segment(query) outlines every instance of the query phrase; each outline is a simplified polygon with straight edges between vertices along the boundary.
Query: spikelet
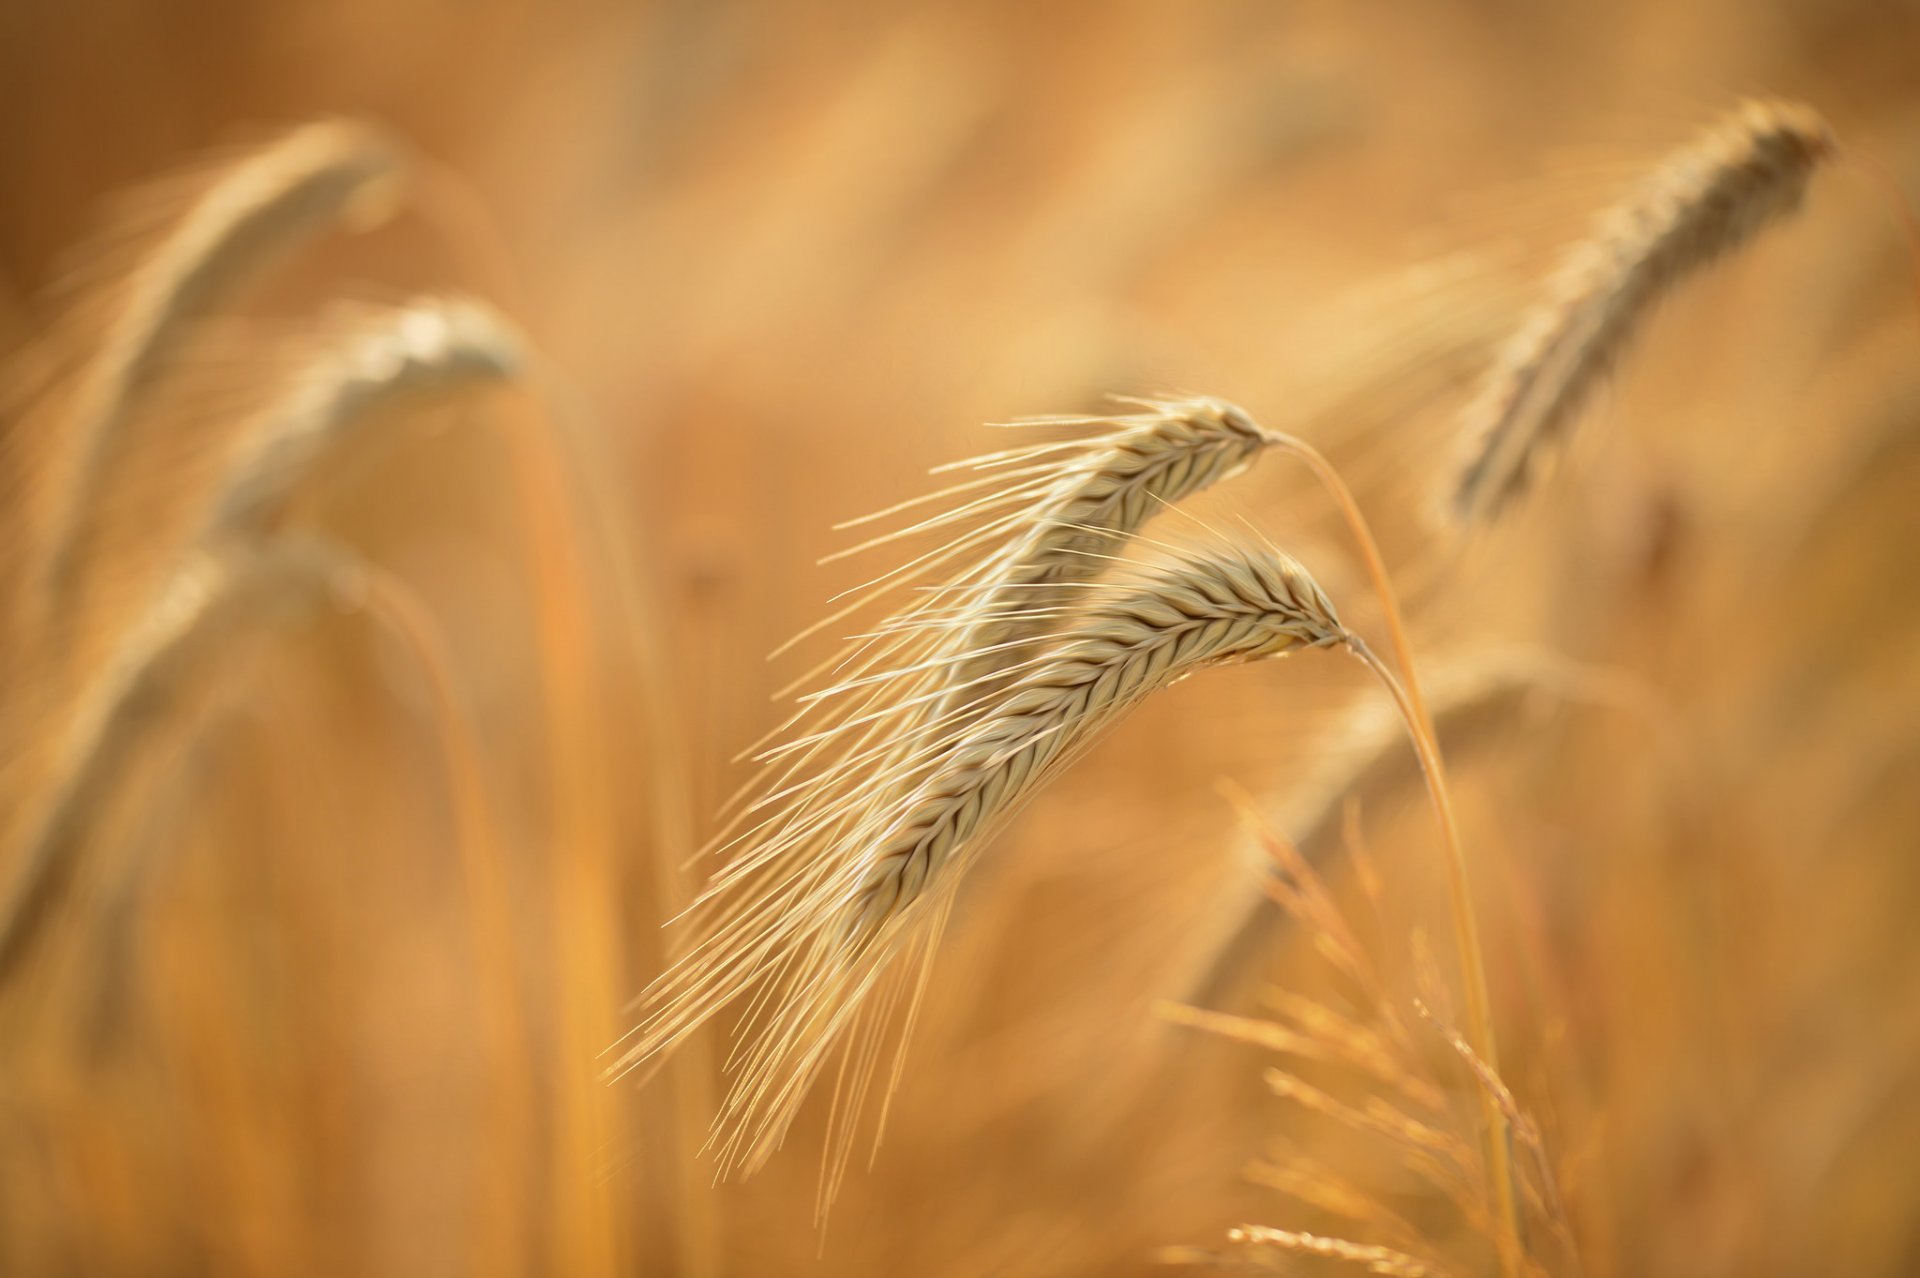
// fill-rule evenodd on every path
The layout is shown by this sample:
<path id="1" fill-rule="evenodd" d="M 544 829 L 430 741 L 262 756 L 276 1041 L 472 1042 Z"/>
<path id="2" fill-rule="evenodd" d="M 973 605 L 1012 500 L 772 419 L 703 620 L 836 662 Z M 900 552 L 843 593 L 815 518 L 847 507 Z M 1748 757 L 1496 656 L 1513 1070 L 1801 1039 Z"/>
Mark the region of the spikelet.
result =
<path id="1" fill-rule="evenodd" d="M 850 1148 L 851 1120 L 867 1093 L 881 1034 L 907 979 L 922 980 L 911 959 L 930 955 L 959 879 L 1004 822 L 1108 726 L 1150 694 L 1199 669 L 1343 642 L 1347 638 L 1328 599 L 1302 568 L 1277 552 L 1224 549 L 1186 557 L 1141 573 L 1137 580 L 1080 584 L 1087 601 L 1058 638 L 1019 668 L 1017 682 L 989 709 L 916 725 L 904 750 L 883 750 L 887 768 L 826 776 L 821 789 L 833 802 L 783 809 L 749 835 L 735 861 L 710 884 L 704 938 L 648 991 L 646 1020 L 632 1033 L 614 1070 L 632 1069 L 737 1001 L 750 1002 L 733 1064 L 737 1074 L 715 1133 L 724 1169 L 754 1169 L 772 1152 L 835 1048 L 844 1052 L 820 1205 L 829 1202 Z M 961 668 L 982 654 L 952 653 L 946 664 Z M 917 986 L 905 1017 L 910 1028 Z"/>
<path id="2" fill-rule="evenodd" d="M 1555 277 L 1551 296 L 1503 349 L 1484 391 L 1468 411 L 1465 428 L 1469 451 L 1451 479 L 1445 503 L 1455 524 L 1464 526 L 1490 522 L 1527 489 L 1544 456 L 1569 433 L 1591 394 L 1626 348 L 1658 302 L 1685 280 L 1799 207 L 1812 174 L 1837 146 L 1826 123 L 1809 108 L 1792 103 L 1748 102 L 1660 166 L 1629 197 L 1600 216 L 1592 235 L 1572 250 Z"/>
<path id="3" fill-rule="evenodd" d="M 81 372 L 59 437 L 66 456 L 37 574 L 39 586 L 57 597 L 71 590 L 74 576 L 85 573 L 85 519 L 109 495 L 106 491 L 134 406 L 191 329 L 216 312 L 275 259 L 309 238 L 369 209 L 395 190 L 405 161 L 399 145 L 379 130 L 353 122 L 325 121 L 300 128 L 228 168 L 194 200 L 112 294 L 112 312 Z"/>

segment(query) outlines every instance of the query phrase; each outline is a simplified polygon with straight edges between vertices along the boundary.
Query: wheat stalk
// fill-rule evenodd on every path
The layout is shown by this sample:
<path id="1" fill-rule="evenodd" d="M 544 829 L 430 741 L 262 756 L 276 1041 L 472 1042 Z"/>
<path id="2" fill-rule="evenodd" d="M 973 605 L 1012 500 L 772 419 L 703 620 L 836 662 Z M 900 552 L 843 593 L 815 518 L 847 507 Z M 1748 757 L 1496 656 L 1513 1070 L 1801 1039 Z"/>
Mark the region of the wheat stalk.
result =
<path id="1" fill-rule="evenodd" d="M 1301 567 L 1276 552 L 1227 549 L 1184 557 L 1127 581 L 1080 583 L 1087 600 L 1061 635 L 1038 655 L 1011 668 L 1018 680 L 990 711 L 932 719 L 914 727 L 908 752 L 883 751 L 889 766 L 840 783 L 832 802 L 765 824 L 703 894 L 712 909 L 704 938 L 654 984 L 645 1001 L 649 1012 L 612 1068 L 618 1073 L 632 1069 L 751 994 L 717 1137 L 724 1168 L 752 1170 L 775 1148 L 835 1047 L 846 1051 L 835 1119 L 858 1111 L 876 1060 L 877 1039 L 901 992 L 894 980 L 914 953 L 929 954 L 960 878 L 997 829 L 1100 732 L 1153 692 L 1199 669 L 1346 641 L 1329 600 Z M 830 1201 L 848 1151 L 849 1124 L 833 1124 L 822 1202 Z M 982 655 L 962 650 L 946 660 L 957 669 Z M 867 1030 L 855 1026 L 864 1009 L 878 1012 Z"/>
<path id="2" fill-rule="evenodd" d="M 70 439 L 69 472 L 60 482 L 37 574 L 40 587 L 58 602 L 84 571 L 85 522 L 101 502 L 137 398 L 155 379 L 186 333 L 224 304 L 276 258 L 347 218 L 365 215 L 398 185 L 404 160 L 398 145 L 382 132 L 356 122 L 328 121 L 304 126 L 231 167 L 188 207 L 115 294 L 113 315 L 82 372 L 62 434 Z"/>
<path id="3" fill-rule="evenodd" d="M 1446 504 L 1457 525 L 1489 522 L 1526 489 L 1543 456 L 1568 433 L 1588 399 L 1660 300 L 1701 269 L 1741 246 L 1800 205 L 1812 173 L 1836 148 L 1827 124 L 1808 107 L 1784 102 L 1747 102 L 1666 161 L 1624 200 L 1601 215 L 1589 237 L 1571 250 L 1555 277 L 1550 296 L 1501 352 L 1482 394 L 1467 412 L 1468 454 L 1451 480 Z"/>

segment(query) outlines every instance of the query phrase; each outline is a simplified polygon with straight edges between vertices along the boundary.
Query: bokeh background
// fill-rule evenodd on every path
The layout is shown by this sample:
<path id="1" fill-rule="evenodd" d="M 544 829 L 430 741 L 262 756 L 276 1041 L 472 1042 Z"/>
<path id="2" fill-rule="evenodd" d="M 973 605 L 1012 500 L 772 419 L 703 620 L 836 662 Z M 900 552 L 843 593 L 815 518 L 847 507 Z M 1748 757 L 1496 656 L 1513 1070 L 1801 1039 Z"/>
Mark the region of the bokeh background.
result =
<path id="1" fill-rule="evenodd" d="M 1348 718 L 1372 696 L 1357 665 L 1323 653 L 1194 680 L 1144 708 L 1020 818 L 960 902 L 882 1150 L 850 1179 L 823 1239 L 811 1222 L 818 1115 L 761 1176 L 717 1188 L 699 1156 L 723 1035 L 639 1085 L 597 1075 L 699 871 L 682 868 L 744 772 L 728 760 L 779 720 L 770 694 L 828 648 L 763 659 L 891 553 L 818 567 L 839 521 L 930 489 L 926 468 L 1004 444 L 983 422 L 1101 410 L 1107 393 L 1207 392 L 1327 448 L 1379 525 L 1432 667 L 1551 671 L 1464 741 L 1456 759 L 1508 1080 L 1555 1150 L 1585 1273 L 1901 1274 L 1920 1264 L 1920 597 L 1920 272 L 1886 191 L 1854 166 L 1821 174 L 1805 212 L 1667 306 L 1540 497 L 1460 557 L 1432 554 L 1424 504 L 1454 455 L 1456 413 L 1564 246 L 1623 183 L 1745 93 L 1801 97 L 1920 204 L 1920 8 L 1891 0 L 1356 5 L 1260 2 L 861 3 L 10 0 L 0 14 L 0 341 L 20 383 L 64 341 L 63 286 L 131 190 L 319 115 L 377 120 L 427 158 L 431 180 L 380 229 L 332 237 L 278 271 L 187 375 L 191 404 L 267 385 L 275 364 L 336 303 L 456 289 L 491 299 L 544 354 L 539 383 L 451 408 L 315 498 L 304 517 L 395 573 L 436 620 L 478 725 L 501 859 L 492 899 L 462 874 L 417 681 L 388 647 L 337 617 L 272 644 L 219 715 L 166 739 L 164 765 L 101 810 L 89 845 L 120 873 L 63 923 L 62 958 L 0 1008 L 0 1271 L 23 1274 L 1098 1274 L 1144 1271 L 1245 1221 L 1350 1232 L 1353 1226 L 1243 1175 L 1253 1160 L 1344 1143 L 1268 1093 L 1257 1049 L 1168 1025 L 1157 1006 L 1198 997 L 1257 1014 L 1263 988 L 1325 985 L 1310 942 L 1276 924 L 1223 984 L 1216 957 L 1258 893 L 1256 859 L 1218 782 L 1230 778 L 1281 828 L 1310 822 L 1311 780 L 1352 752 Z M 1380 961 L 1410 982 L 1416 931 L 1445 932 L 1431 822 L 1408 784 L 1367 798 L 1367 843 L 1386 883 Z M 1364 630 L 1373 620 L 1325 505 L 1280 457 L 1193 504 L 1216 527 L 1243 519 L 1302 554 Z M 574 520 L 580 544 L 560 557 L 523 519 L 524 439 L 574 430 L 590 482 L 546 494 Z M 37 784 L 33 662 L 6 659 L 6 796 L 19 809 Z M 4 424 L 10 500 L 24 510 L 59 421 L 11 399 Z"/>

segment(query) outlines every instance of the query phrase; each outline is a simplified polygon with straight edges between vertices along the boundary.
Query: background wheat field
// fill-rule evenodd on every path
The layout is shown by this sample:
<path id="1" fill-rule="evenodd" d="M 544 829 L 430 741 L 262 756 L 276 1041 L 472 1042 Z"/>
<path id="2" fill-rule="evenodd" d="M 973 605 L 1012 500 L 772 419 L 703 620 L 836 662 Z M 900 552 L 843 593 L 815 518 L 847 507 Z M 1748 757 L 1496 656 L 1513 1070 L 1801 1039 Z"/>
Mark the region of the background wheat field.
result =
<path id="1" fill-rule="evenodd" d="M 1920 12 L 1905 0 L 1476 0 L 1410 4 L 661 0 L 9 0 L 0 23 L 0 1272 L 9 1275 L 1078 1275 L 1249 1268 L 1301 1274 L 1894 1275 L 1920 1271 L 1920 245 Z M 1327 454 L 1379 535 L 1447 754 L 1499 1053 L 1497 1077 L 1473 1051 L 1440 840 L 1405 733 L 1368 670 L 1333 650 L 1195 675 L 1113 725 L 991 839 L 954 899 L 877 1150 L 859 1144 L 824 1225 L 815 1211 L 837 1084 L 819 1086 L 764 1169 L 716 1185 L 707 1127 L 726 1095 L 729 1013 L 633 1073 L 609 1074 L 673 950 L 749 748 L 788 714 L 775 695 L 873 619 L 859 611 L 766 658 L 852 589 L 938 543 L 912 537 L 819 565 L 866 534 L 834 525 L 939 488 L 928 469 L 1010 444 L 985 422 L 1118 412 L 1109 396 L 1216 396 Z M 1560 254 L 1670 151 L 1755 94 L 1809 103 L 1840 142 L 1798 209 L 1661 298 L 1522 499 L 1464 539 L 1434 521 L 1480 387 L 1552 289 Z M 1307 563 L 1348 624 L 1385 652 L 1383 619 L 1334 505 L 1297 460 L 1273 455 L 1160 513 L 1133 553 L 1257 534 Z M 325 170 L 243 257 L 154 301 L 152 264 L 206 191 L 295 133 Z M 1516 1198 L 1519 1253 L 1501 1248 L 1499 1185 Z"/>

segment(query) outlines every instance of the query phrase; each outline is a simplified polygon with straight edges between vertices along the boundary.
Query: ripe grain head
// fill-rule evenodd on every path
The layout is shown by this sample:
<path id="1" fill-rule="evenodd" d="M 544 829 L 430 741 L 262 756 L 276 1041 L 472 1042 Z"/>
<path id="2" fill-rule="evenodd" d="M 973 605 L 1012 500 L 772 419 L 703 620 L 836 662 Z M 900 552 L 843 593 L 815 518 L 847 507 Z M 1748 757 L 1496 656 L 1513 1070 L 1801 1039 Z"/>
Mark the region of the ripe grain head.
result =
<path id="1" fill-rule="evenodd" d="M 822 1199 L 830 1199 L 849 1148 L 850 1124 L 869 1088 L 882 1030 L 903 994 L 909 1024 L 928 958 L 963 874 L 1006 820 L 1109 726 L 1150 694 L 1198 670 L 1343 642 L 1347 637 L 1328 599 L 1303 569 L 1279 552 L 1230 548 L 1188 555 L 1118 580 L 1077 583 L 1083 602 L 1036 656 L 1005 668 L 1011 684 L 991 707 L 918 721 L 903 738 L 832 774 L 798 807 L 782 805 L 744 837 L 735 859 L 708 887 L 701 939 L 649 990 L 646 1019 L 630 1038 L 615 1071 L 631 1070 L 736 1002 L 747 1004 L 734 1064 L 737 1075 L 715 1135 L 724 1167 L 752 1170 L 775 1149 L 835 1049 L 844 1053 Z M 962 668 L 981 654 L 965 650 L 948 656 L 949 668 Z M 865 727 L 852 720 L 839 730 L 858 736 Z"/>

